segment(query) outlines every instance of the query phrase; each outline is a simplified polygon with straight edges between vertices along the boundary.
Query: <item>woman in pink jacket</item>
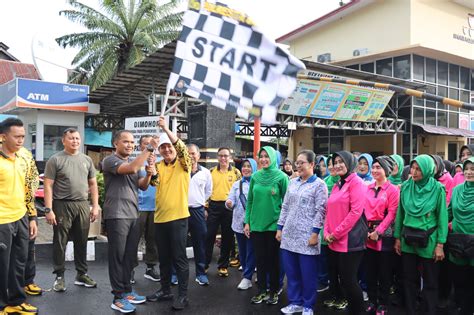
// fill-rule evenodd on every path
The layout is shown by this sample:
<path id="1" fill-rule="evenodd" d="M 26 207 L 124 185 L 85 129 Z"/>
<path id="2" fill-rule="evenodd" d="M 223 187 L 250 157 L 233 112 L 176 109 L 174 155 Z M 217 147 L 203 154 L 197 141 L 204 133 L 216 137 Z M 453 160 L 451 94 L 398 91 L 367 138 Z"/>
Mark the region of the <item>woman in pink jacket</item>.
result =
<path id="1" fill-rule="evenodd" d="M 393 160 L 387 156 L 380 156 L 375 159 L 372 165 L 372 175 L 375 181 L 368 186 L 368 191 L 365 196 L 364 209 L 364 213 L 367 219 L 369 229 L 367 237 L 367 250 L 365 254 L 365 259 L 367 271 L 367 281 L 369 302 L 365 312 L 369 313 L 384 314 L 387 310 L 387 306 L 389 302 L 389 297 L 392 274 L 392 262 L 394 258 L 393 245 L 394 247 L 393 228 L 399 201 L 399 188 L 391 183 L 387 178 L 393 171 Z"/>
<path id="2" fill-rule="evenodd" d="M 454 187 L 460 184 L 464 183 L 465 179 L 464 178 L 464 174 L 462 170 L 462 163 L 472 156 L 473 156 L 474 150 L 474 144 L 469 144 L 471 145 L 465 145 L 461 147 L 459 157 L 459 162 L 461 165 L 461 171 L 456 173 L 453 179 L 453 187 Z M 458 165 L 458 163 L 456 163 L 456 168 Z"/>
<path id="3" fill-rule="evenodd" d="M 332 279 L 340 279 L 343 292 L 347 298 L 349 311 L 352 314 L 358 314 L 364 309 L 363 304 L 364 304 L 362 292 L 357 280 L 357 272 L 363 256 L 366 244 L 367 232 L 367 226 L 365 218 L 363 214 L 364 198 L 361 198 L 367 193 L 367 187 L 362 180 L 355 172 L 357 165 L 357 160 L 349 151 L 341 151 L 334 154 L 332 158 L 333 165 L 340 179 L 335 185 L 328 201 L 327 212 L 324 229 L 325 240 L 329 243 L 328 264 L 336 267 L 329 270 L 330 273 L 337 272 L 329 277 Z"/>

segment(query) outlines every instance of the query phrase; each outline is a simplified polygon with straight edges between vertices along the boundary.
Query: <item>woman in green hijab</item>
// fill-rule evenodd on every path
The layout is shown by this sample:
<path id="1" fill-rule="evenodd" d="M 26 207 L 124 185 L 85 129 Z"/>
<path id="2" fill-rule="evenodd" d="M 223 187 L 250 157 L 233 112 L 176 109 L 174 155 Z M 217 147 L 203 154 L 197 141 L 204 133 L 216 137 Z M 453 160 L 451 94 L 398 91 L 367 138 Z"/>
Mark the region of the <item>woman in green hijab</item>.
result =
<path id="1" fill-rule="evenodd" d="M 403 158 L 399 155 L 398 154 L 394 154 L 389 157 L 395 162 L 393 171 L 392 172 L 388 179 L 393 185 L 400 186 L 402 183 L 402 175 L 404 167 L 404 162 Z"/>
<path id="2" fill-rule="evenodd" d="M 404 289 L 407 314 L 416 314 L 415 306 L 420 282 L 419 273 L 419 265 L 422 265 L 423 289 L 423 296 L 428 314 L 436 314 L 436 308 L 438 296 L 438 274 L 439 264 L 435 263 L 444 259 L 443 247 L 447 237 L 448 223 L 448 215 L 446 207 L 446 195 L 443 185 L 434 179 L 435 166 L 432 158 L 428 155 L 420 155 L 411 162 L 411 178 L 402 184 L 399 205 L 396 218 L 394 235 L 395 239 L 395 252 L 402 257 L 402 266 L 405 291 Z"/>
<path id="3" fill-rule="evenodd" d="M 449 220 L 452 224 L 452 233 L 463 234 L 474 243 L 474 157 L 471 157 L 463 163 L 463 169 L 465 182 L 457 186 L 453 189 L 452 199 L 448 208 L 448 212 Z M 449 255 L 449 260 L 452 264 L 452 273 L 454 282 L 456 299 L 460 304 L 461 309 L 460 314 L 473 314 L 474 308 L 474 304 L 473 300 L 474 296 L 474 258 L 467 255 L 460 256 L 450 252 Z"/>
<path id="4" fill-rule="evenodd" d="M 287 189 L 289 180 L 287 175 L 280 170 L 277 164 L 277 157 L 276 152 L 272 147 L 266 146 L 259 151 L 259 163 L 262 168 L 252 176 L 250 183 L 246 208 L 244 234 L 252 239 L 256 258 L 258 285 L 258 294 L 251 299 L 252 304 L 261 304 L 265 299 L 267 304 L 277 304 L 278 302 L 280 260 L 279 257 L 279 247 L 280 243 L 276 240 L 275 236 L 277 229 L 277 223 L 280 215 L 282 203 Z M 270 288 L 270 293 L 267 297 L 267 275 L 269 278 Z"/>

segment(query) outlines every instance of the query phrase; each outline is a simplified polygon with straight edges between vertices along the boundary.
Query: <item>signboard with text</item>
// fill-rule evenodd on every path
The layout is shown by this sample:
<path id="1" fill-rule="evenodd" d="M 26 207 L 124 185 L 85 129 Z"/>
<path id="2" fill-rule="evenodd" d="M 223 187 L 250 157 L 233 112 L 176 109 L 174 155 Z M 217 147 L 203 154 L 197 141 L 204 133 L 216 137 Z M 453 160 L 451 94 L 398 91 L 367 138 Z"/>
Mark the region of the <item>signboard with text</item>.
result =
<path id="1" fill-rule="evenodd" d="M 158 122 L 159 116 L 144 116 L 146 117 L 141 117 L 125 118 L 125 129 L 131 131 L 134 137 L 135 143 L 135 150 L 131 157 L 136 157 L 140 153 L 139 148 L 139 140 L 141 136 L 145 135 L 158 136 L 162 133 L 158 126 Z M 166 117 L 168 125 L 169 125 L 169 117 Z"/>

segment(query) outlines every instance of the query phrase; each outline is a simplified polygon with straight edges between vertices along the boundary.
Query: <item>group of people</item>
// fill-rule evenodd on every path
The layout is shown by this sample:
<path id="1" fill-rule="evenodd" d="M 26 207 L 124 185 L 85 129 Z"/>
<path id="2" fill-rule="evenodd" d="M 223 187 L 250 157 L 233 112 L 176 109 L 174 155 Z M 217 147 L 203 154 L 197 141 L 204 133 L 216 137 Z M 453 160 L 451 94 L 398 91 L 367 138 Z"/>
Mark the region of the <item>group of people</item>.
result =
<path id="1" fill-rule="evenodd" d="M 240 266 L 243 275 L 236 289 L 249 290 L 255 282 L 258 288 L 250 303 L 277 305 L 286 275 L 288 304 L 280 310 L 285 314 L 311 314 L 319 292 L 328 289 L 328 298 L 322 303 L 327 307 L 348 311 L 352 314 L 386 314 L 391 292 L 394 288 L 403 300 L 407 314 L 422 313 L 435 314 L 438 302 L 448 298 L 454 285 L 454 301 L 462 314 L 472 314 L 474 297 L 474 146 L 463 146 L 456 164 L 435 155 L 419 155 L 406 166 L 400 155 L 380 156 L 340 151 L 326 157 L 307 149 L 299 152 L 294 163 L 269 146 L 259 149 L 258 160 L 242 158 L 240 170 L 232 165 L 232 149 L 225 147 L 217 149 L 217 166 L 208 170 L 199 164 L 200 154 L 197 144 L 185 144 L 168 127 L 164 117 L 159 117 L 160 136 L 144 135 L 138 143 L 141 153 L 132 158 L 135 147 L 133 133 L 124 129 L 113 134 L 114 152 L 101 162 L 105 183 L 105 200 L 102 206 L 108 243 L 108 269 L 113 298 L 110 308 L 125 313 L 135 312 L 138 303 L 172 301 L 172 309 L 181 310 L 188 306 L 189 265 L 186 250 L 189 232 L 192 240 L 195 268 L 195 281 L 202 286 L 210 285 L 208 276 L 218 231 L 221 235 L 217 274 L 224 279 L 229 275 L 229 266 Z M 34 284 L 34 239 L 37 233 L 36 211 L 32 202 L 37 183 L 37 171 L 32 157 L 23 146 L 25 132 L 21 120 L 10 118 L 1 123 L 2 148 L 0 155 L 0 290 L 3 312 L 7 314 L 21 312 L 36 313 L 38 308 L 26 303 L 26 294 L 41 294 L 41 289 Z M 74 260 L 77 273 L 74 284 L 88 288 L 96 287 L 97 283 L 87 274 L 86 250 L 89 226 L 99 215 L 99 199 L 95 170 L 92 160 L 80 152 L 81 136 L 77 129 L 65 129 L 62 140 L 65 149 L 53 155 L 46 164 L 44 179 L 46 221 L 54 227 L 53 252 L 54 292 L 65 292 L 65 249 L 69 236 L 74 242 Z M 157 291 L 147 296 L 139 295 L 133 288 L 139 243 L 143 234 L 145 241 L 145 278 L 162 283 Z M 178 285 L 177 297 L 172 294 L 171 285 Z M 238 260 L 233 254 L 237 242 Z M 159 272 L 154 268 L 159 262 Z"/>

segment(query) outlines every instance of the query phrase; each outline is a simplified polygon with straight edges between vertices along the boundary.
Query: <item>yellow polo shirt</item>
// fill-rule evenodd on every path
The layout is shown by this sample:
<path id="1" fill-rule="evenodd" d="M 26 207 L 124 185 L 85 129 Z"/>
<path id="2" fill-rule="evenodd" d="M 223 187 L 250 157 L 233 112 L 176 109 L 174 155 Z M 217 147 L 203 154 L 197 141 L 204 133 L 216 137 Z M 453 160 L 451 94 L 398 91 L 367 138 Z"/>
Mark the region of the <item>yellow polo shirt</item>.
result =
<path id="1" fill-rule="evenodd" d="M 14 157 L 7 157 L 3 154 L 0 154 L 0 224 L 5 224 L 17 221 L 25 215 L 27 210 L 25 201 L 26 193 L 26 180 L 28 169 L 28 165 L 27 161 L 16 154 Z"/>
<path id="2" fill-rule="evenodd" d="M 211 169 L 211 173 L 213 184 L 213 189 L 212 194 L 210 198 L 213 201 L 226 201 L 231 188 L 234 182 L 241 178 L 241 174 L 239 170 L 234 167 L 230 167 L 226 172 L 221 172 L 217 166 Z"/>

